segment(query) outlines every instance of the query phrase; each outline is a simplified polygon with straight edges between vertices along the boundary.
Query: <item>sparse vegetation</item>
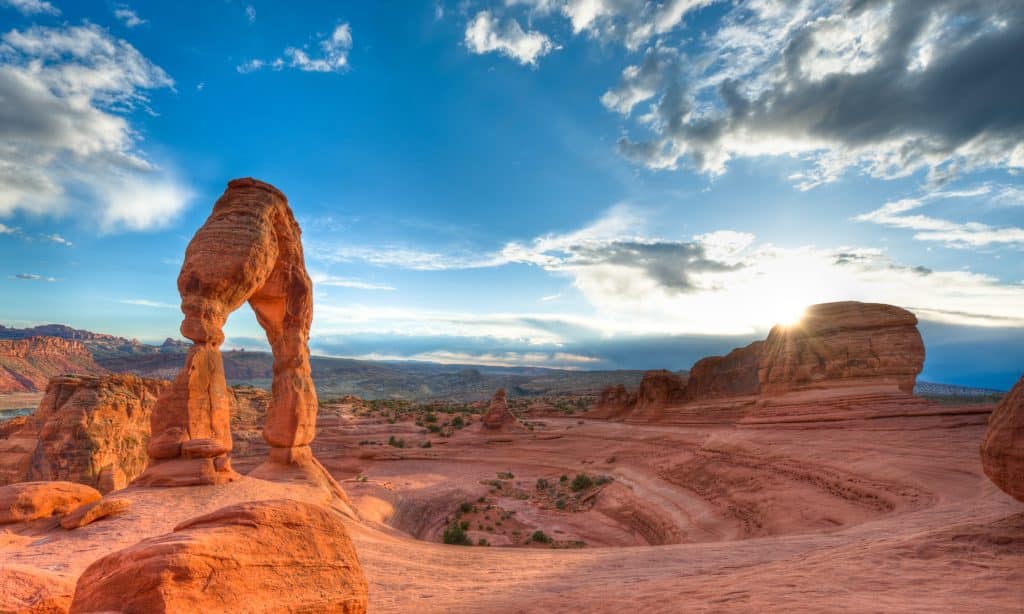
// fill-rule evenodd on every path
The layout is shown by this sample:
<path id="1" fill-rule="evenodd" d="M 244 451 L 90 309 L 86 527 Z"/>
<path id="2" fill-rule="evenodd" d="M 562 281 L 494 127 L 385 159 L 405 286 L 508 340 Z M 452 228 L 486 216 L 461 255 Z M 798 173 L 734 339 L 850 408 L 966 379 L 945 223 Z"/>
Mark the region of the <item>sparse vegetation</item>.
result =
<path id="1" fill-rule="evenodd" d="M 535 530 L 531 537 L 531 541 L 539 543 L 544 543 L 546 544 L 551 542 L 551 538 L 541 530 Z"/>
<path id="2" fill-rule="evenodd" d="M 398 448 L 405 448 L 405 443 L 404 439 L 398 439 L 393 435 L 389 438 L 388 445 Z"/>
<path id="3" fill-rule="evenodd" d="M 444 530 L 443 537 L 443 543 L 451 545 L 457 545 L 470 546 L 472 543 L 461 524 L 451 524 Z"/>
<path id="4" fill-rule="evenodd" d="M 570 485 L 571 489 L 576 492 L 590 488 L 594 485 L 594 481 L 585 473 L 580 473 L 573 479 Z"/>

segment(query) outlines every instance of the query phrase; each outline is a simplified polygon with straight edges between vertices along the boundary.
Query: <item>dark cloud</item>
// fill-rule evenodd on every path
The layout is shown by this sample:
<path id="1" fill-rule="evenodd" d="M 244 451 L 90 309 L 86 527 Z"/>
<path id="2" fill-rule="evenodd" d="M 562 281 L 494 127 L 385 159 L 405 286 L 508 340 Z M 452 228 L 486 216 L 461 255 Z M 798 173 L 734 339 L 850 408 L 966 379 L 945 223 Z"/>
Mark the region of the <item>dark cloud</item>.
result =
<path id="1" fill-rule="evenodd" d="M 815 150 L 818 164 L 814 176 L 801 179 L 805 185 L 832 179 L 847 166 L 857 165 L 878 176 L 894 176 L 928 167 L 934 180 L 941 180 L 964 168 L 1024 165 L 1019 147 L 1024 137 L 1024 4 L 1015 0 L 876 0 L 844 3 L 833 15 L 814 15 L 788 35 L 779 54 L 750 74 L 731 74 L 728 67 L 711 64 L 724 76 L 710 92 L 700 92 L 665 71 L 660 80 L 650 73 L 654 60 L 646 60 L 635 72 L 634 83 L 658 83 L 661 93 L 655 105 L 654 139 L 635 141 L 624 137 L 620 142 L 621 153 L 654 167 L 673 166 L 685 156 L 700 170 L 721 171 L 729 157 L 769 153 L 803 155 Z M 853 27 L 873 11 L 878 19 L 864 22 L 876 31 L 854 32 L 863 48 L 854 53 L 840 47 L 844 40 L 832 29 Z M 694 104 L 704 94 L 711 93 L 714 110 L 703 112 Z M 829 53 L 837 48 L 847 55 L 829 65 Z M 624 90 L 622 84 L 606 96 Z M 662 71 L 675 70 L 666 64 Z"/>
<path id="2" fill-rule="evenodd" d="M 573 266 L 582 265 L 589 266 L 607 264 L 639 269 L 666 290 L 682 292 L 698 289 L 690 277 L 695 274 L 713 272 L 725 272 L 737 270 L 743 265 L 727 263 L 708 258 L 704 244 L 694 242 L 659 242 L 615 241 L 597 247 L 579 246 L 572 249 L 574 256 L 571 260 Z"/>

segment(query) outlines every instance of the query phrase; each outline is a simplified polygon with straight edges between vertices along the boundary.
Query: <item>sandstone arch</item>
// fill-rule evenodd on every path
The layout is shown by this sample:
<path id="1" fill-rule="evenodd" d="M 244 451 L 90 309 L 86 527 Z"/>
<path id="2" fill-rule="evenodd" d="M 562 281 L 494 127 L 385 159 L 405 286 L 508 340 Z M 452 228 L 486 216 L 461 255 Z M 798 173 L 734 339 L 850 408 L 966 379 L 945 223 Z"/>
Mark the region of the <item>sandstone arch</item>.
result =
<path id="1" fill-rule="evenodd" d="M 183 318 L 181 333 L 194 342 L 187 355 L 185 366 L 154 406 L 151 436 L 147 451 L 151 465 L 134 483 L 142 485 L 188 485 L 221 483 L 238 478 L 227 458 L 232 446 L 230 426 L 229 397 L 220 350 L 224 338 L 223 327 L 229 315 L 248 301 L 270 341 L 274 359 L 272 395 L 263 434 L 271 448 L 270 461 L 281 465 L 314 463 L 308 447 L 314 437 L 318 401 L 310 373 L 308 341 L 312 315 L 312 283 L 305 269 L 300 232 L 285 196 L 272 185 L 250 178 L 232 180 L 209 216 L 187 247 L 178 282 Z"/>

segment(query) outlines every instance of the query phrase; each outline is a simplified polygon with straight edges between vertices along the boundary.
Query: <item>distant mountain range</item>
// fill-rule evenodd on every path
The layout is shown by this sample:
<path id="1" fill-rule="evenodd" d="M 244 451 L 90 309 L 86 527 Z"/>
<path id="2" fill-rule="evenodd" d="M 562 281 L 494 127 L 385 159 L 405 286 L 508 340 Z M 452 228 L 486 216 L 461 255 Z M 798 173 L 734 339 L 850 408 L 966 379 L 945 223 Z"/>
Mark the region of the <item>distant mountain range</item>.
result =
<path id="1" fill-rule="evenodd" d="M 639 370 L 583 371 L 529 367 L 500 367 L 465 364 L 459 365 L 412 361 L 369 361 L 332 357 L 314 356 L 311 360 L 314 381 L 321 397 L 355 395 L 368 399 L 401 398 L 412 400 L 445 399 L 462 402 L 485 400 L 498 388 L 505 388 L 512 397 L 533 397 L 567 395 L 596 395 L 605 387 L 617 384 L 636 389 L 644 372 Z M 97 371 L 126 372 L 148 377 L 172 379 L 182 366 L 189 343 L 168 338 L 162 345 L 145 344 L 137 340 L 72 328 L 61 324 L 50 324 L 22 329 L 0 326 L 0 340 L 15 340 L 36 337 L 54 337 L 76 342 L 88 349 L 95 363 L 76 355 L 64 362 L 55 359 L 51 350 L 41 362 L 41 369 L 29 370 L 28 378 L 11 375 L 25 364 L 22 358 L 8 358 L 6 379 L 35 382 L 36 386 L 20 386 L 9 391 L 41 389 L 46 377 L 59 374 L 64 369 L 93 373 Z M 272 376 L 273 357 L 269 352 L 234 350 L 223 352 L 225 371 L 230 384 L 245 384 L 269 388 Z M 919 381 L 914 389 L 917 394 L 938 399 L 987 401 L 1001 397 L 1002 391 L 941 384 Z"/>

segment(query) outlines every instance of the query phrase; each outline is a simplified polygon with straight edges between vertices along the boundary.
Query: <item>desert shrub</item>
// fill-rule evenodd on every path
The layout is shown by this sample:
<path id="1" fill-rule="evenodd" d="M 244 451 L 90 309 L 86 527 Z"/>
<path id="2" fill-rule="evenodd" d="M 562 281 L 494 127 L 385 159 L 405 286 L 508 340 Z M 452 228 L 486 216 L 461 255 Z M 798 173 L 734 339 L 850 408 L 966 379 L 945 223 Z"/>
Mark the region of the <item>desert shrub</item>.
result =
<path id="1" fill-rule="evenodd" d="M 452 524 L 445 529 L 443 535 L 443 543 L 451 545 L 460 545 L 467 546 L 471 545 L 471 542 L 463 527 L 459 524 Z"/>
<path id="2" fill-rule="evenodd" d="M 479 538 L 478 543 L 479 546 L 489 546 L 489 545 L 488 541 L 484 538 Z"/>
<path id="3" fill-rule="evenodd" d="M 536 485 L 536 490 L 545 490 L 550 486 L 547 480 L 543 478 L 538 478 Z"/>
<path id="4" fill-rule="evenodd" d="M 539 543 L 551 543 L 551 538 L 545 534 L 542 530 L 535 530 L 531 537 L 531 541 Z"/>
<path id="5" fill-rule="evenodd" d="M 392 435 L 389 439 L 388 444 L 393 447 L 400 448 L 405 448 L 405 443 L 404 439 L 399 439 Z"/>
<path id="6" fill-rule="evenodd" d="M 422 442 L 421 441 L 420 446 L 422 448 L 431 448 L 432 444 L 430 440 L 426 440 Z"/>
<path id="7" fill-rule="evenodd" d="M 563 498 L 558 498 L 555 503 L 556 507 L 560 510 L 564 510 L 566 507 L 567 503 L 565 499 Z"/>
<path id="8" fill-rule="evenodd" d="M 437 433 L 441 431 L 441 427 L 435 424 L 431 424 L 427 426 L 428 431 L 432 433 Z"/>
<path id="9" fill-rule="evenodd" d="M 567 482 L 569 478 L 568 477 L 568 476 L 564 474 L 560 477 L 559 481 L 562 483 L 563 483 Z"/>
<path id="10" fill-rule="evenodd" d="M 497 477 L 500 479 L 513 479 L 514 477 L 513 473 L 511 472 L 497 472 Z"/>
<path id="11" fill-rule="evenodd" d="M 426 414 L 423 419 L 425 422 L 429 422 L 432 423 L 437 421 L 437 415 L 431 412 Z"/>
<path id="12" fill-rule="evenodd" d="M 463 531 L 469 530 L 470 522 L 467 520 L 459 522 L 459 525 Z"/>
<path id="13" fill-rule="evenodd" d="M 464 427 L 464 422 L 462 417 L 463 416 L 459 415 L 454 417 L 451 422 L 451 425 L 453 428 L 460 429 Z"/>
<path id="14" fill-rule="evenodd" d="M 593 486 L 593 480 L 588 475 L 581 473 L 576 476 L 571 482 L 570 487 L 573 491 L 579 491 L 584 490 Z"/>
<path id="15" fill-rule="evenodd" d="M 600 475 L 594 479 L 594 484 L 600 486 L 612 482 L 614 478 L 610 476 L 606 475 Z"/>
<path id="16" fill-rule="evenodd" d="M 459 511 L 464 514 L 469 513 L 474 510 L 472 503 L 468 502 L 464 502 L 460 504 Z"/>

